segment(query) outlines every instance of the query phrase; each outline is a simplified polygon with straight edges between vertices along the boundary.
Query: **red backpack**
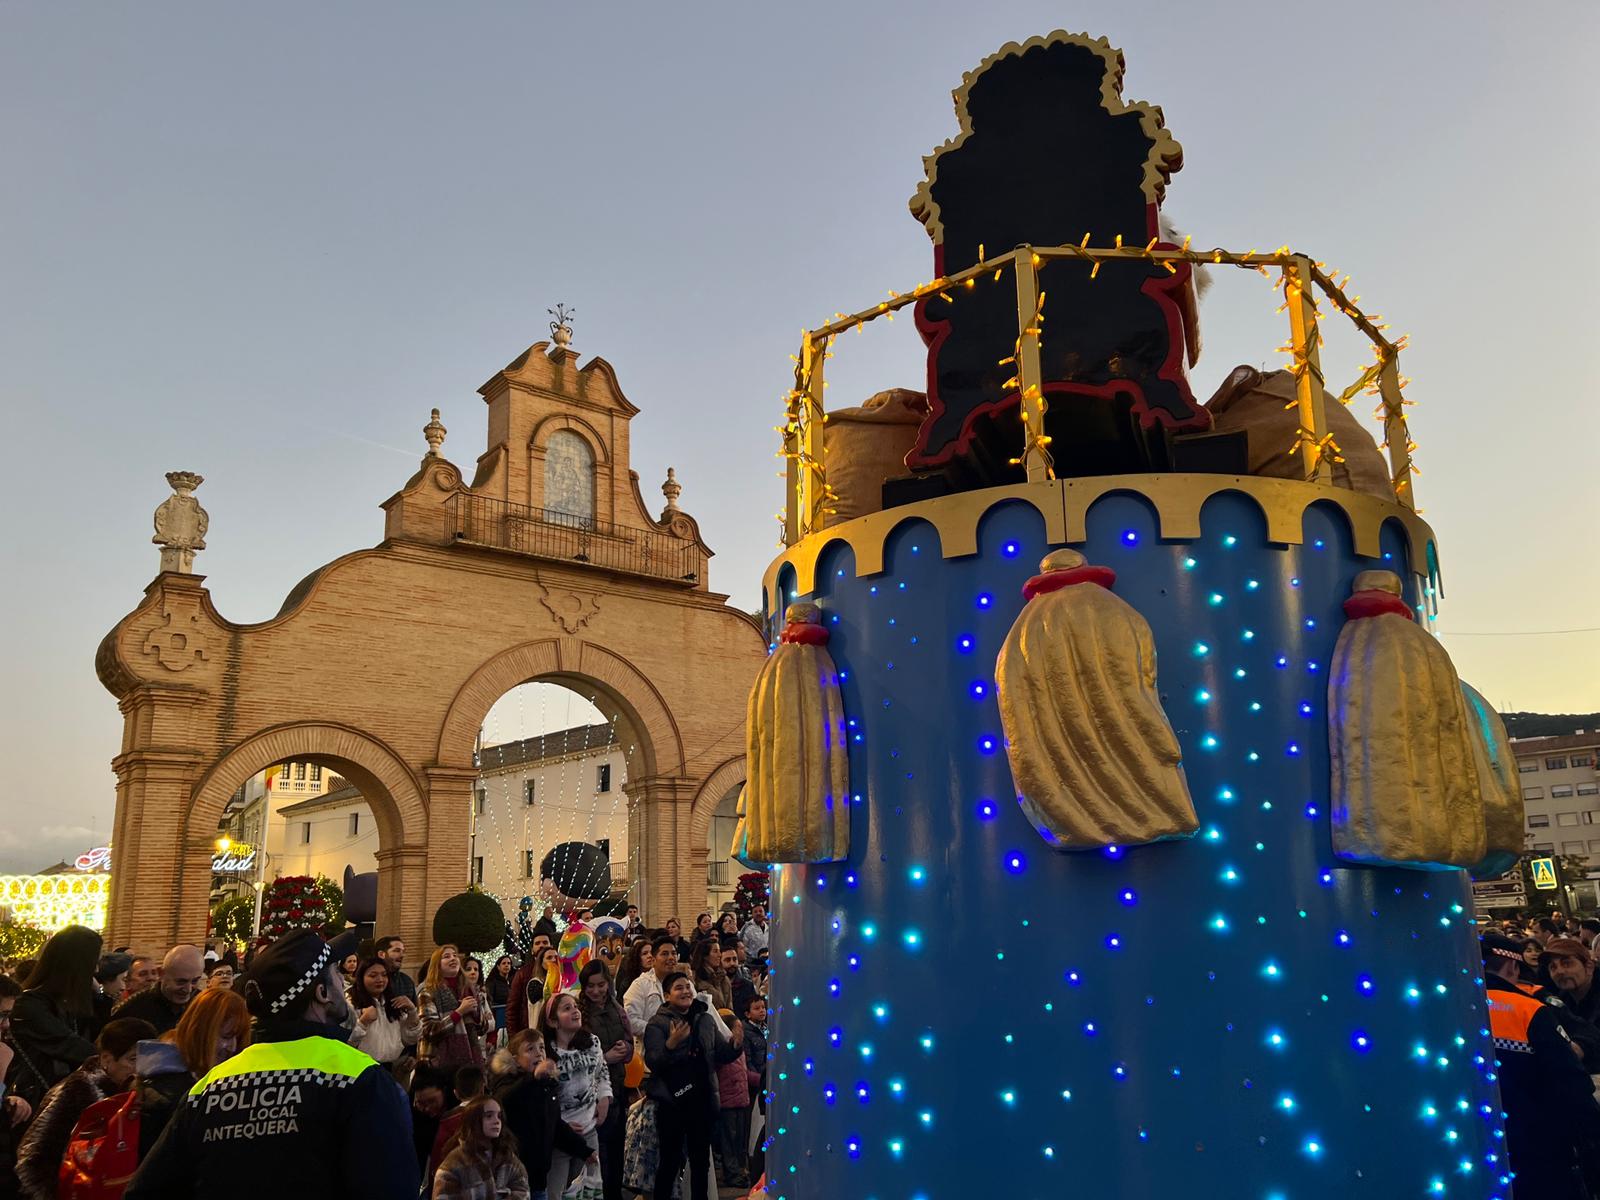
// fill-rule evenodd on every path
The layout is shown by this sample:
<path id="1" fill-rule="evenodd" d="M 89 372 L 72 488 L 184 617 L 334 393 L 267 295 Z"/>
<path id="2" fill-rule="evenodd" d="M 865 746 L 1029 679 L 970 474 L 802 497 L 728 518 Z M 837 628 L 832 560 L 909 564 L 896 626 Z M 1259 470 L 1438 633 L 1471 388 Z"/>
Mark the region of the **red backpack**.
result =
<path id="1" fill-rule="evenodd" d="M 139 1165 L 140 1109 L 137 1090 L 106 1097 L 87 1108 L 74 1127 L 58 1176 L 57 1200 L 120 1200 Z"/>

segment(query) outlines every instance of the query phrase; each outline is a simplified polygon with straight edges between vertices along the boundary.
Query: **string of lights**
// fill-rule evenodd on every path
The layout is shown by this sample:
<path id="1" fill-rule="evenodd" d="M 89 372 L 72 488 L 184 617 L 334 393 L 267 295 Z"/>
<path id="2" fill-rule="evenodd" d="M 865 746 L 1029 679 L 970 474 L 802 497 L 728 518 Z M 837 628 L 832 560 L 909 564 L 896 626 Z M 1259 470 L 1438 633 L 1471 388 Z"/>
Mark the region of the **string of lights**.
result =
<path id="1" fill-rule="evenodd" d="M 1337 399 L 1345 405 L 1363 392 L 1380 397 L 1374 417 L 1383 424 L 1395 496 L 1399 502 L 1414 509 L 1415 443 L 1409 435 L 1404 409 L 1414 403 L 1403 394 L 1410 381 L 1398 372 L 1398 359 L 1407 337 L 1389 338 L 1380 314 L 1365 314 L 1349 291 L 1349 276 L 1283 246 L 1269 252 L 1193 249 L 1191 236 L 1179 247 L 1161 246 L 1155 237 L 1143 245 L 1128 245 L 1119 234 L 1111 246 L 1091 246 L 1088 232 L 1080 242 L 1051 247 L 1022 246 L 990 259 L 980 244 L 976 265 L 926 282 L 853 313 L 836 313 L 831 321 L 803 332 L 801 354 L 791 357 L 795 364 L 794 385 L 785 395 L 779 457 L 786 460 L 787 500 L 785 511 L 777 515 L 784 544 L 792 544 L 818 527 L 838 497 L 828 483 L 821 428 L 826 424 L 824 365 L 835 339 L 930 297 L 953 303 L 952 291 L 975 288 L 981 278 L 998 282 L 1007 266 L 1019 271 L 1017 353 L 1001 364 L 1018 363 L 1018 374 L 1007 386 L 1019 393 L 1023 440 L 1020 456 L 1010 461 L 1029 470 L 1029 479 L 1055 477 L 1042 422 L 1047 406 L 1042 389 L 1029 380 L 1025 356 L 1031 345 L 1035 357 L 1043 318 L 1043 292 L 1037 288 L 1037 269 L 1055 260 L 1074 259 L 1089 264 L 1091 280 L 1110 261 L 1146 262 L 1173 274 L 1178 264 L 1232 266 L 1258 271 L 1282 289 L 1284 300 L 1277 310 L 1291 314 L 1291 337 L 1279 350 L 1289 354 L 1302 420 L 1288 452 L 1305 458 L 1307 479 L 1323 478 L 1324 464 L 1343 463 L 1343 452 L 1322 417 L 1321 334 L 1316 291 L 1371 341 L 1375 360 Z M 1033 276 L 1034 286 L 1028 288 L 1022 274 Z"/>

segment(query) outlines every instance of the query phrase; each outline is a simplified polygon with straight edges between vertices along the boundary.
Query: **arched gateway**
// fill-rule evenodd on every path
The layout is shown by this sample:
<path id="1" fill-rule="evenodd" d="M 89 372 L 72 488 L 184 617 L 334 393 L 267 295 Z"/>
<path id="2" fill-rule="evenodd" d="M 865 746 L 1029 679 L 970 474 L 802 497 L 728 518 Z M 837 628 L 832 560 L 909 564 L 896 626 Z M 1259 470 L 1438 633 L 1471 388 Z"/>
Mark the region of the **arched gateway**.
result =
<path id="1" fill-rule="evenodd" d="M 647 918 L 691 917 L 705 900 L 710 818 L 726 792 L 742 783 L 744 701 L 766 650 L 757 624 L 707 588 L 708 550 L 693 519 L 676 506 L 680 487 L 668 473 L 666 510 L 652 520 L 629 468 L 628 423 L 638 410 L 623 396 L 610 365 L 596 358 L 580 368 L 561 327 L 555 347 L 537 343 L 482 387 L 490 432 L 471 485 L 441 451 L 445 431 L 435 412 L 421 468 L 386 502 L 383 542 L 339 558 L 307 576 L 271 621 L 241 626 L 221 618 L 190 563 L 205 534 L 205 518 L 191 494 L 198 477 L 174 472 L 175 495 L 157 516 L 163 566 L 139 605 L 105 637 L 95 659 L 100 680 L 117 698 L 125 720 L 117 773 L 109 943 L 158 948 L 205 932 L 214 838 L 227 801 L 249 776 L 285 760 L 319 763 L 358 788 L 374 813 L 379 839 L 379 928 L 425 946 L 433 909 L 466 885 L 477 735 L 489 709 L 508 689 L 535 679 L 573 685 L 627 732 L 636 754 L 628 782 L 639 897 Z"/>

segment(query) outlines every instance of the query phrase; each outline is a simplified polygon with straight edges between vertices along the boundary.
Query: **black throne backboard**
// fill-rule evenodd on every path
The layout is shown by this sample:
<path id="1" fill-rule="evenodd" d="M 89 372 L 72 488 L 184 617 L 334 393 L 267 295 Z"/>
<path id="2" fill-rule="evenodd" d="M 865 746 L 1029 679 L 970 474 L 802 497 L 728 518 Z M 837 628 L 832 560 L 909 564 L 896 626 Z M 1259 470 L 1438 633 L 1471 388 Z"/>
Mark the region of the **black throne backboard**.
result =
<path id="1" fill-rule="evenodd" d="M 910 205 L 934 241 L 936 276 L 953 273 L 1016 245 L 1052 246 L 1070 243 L 1145 245 L 1158 236 L 1160 204 L 1169 175 L 1181 166 L 1181 147 L 1166 129 L 1158 107 L 1121 100 L 1122 55 L 1103 40 L 1060 32 L 1004 47 L 967 75 L 954 95 L 961 133 L 924 159 L 926 175 Z M 1148 262 L 1107 262 L 1091 281 L 1089 264 L 1072 260 L 1043 264 L 1038 281 L 1046 296 L 1040 358 L 1057 472 L 1069 476 L 1164 469 L 1169 433 L 1209 429 L 1209 416 L 1194 400 L 1184 370 L 1193 309 L 1192 269 L 1184 263 L 1173 273 Z M 1016 388 L 1006 390 L 1017 333 L 1016 287 L 1008 269 L 1000 278 L 919 301 L 915 317 L 928 349 L 928 412 L 907 462 L 914 471 L 942 470 L 960 487 L 1016 481 L 1023 438 Z"/>

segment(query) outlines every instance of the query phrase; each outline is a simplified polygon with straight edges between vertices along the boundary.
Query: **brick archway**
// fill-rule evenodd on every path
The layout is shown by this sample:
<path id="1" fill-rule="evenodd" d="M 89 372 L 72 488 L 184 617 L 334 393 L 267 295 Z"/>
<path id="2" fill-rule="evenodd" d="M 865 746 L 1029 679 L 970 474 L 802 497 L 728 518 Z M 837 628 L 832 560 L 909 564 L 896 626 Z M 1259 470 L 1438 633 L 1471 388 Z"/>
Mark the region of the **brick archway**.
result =
<path id="1" fill-rule="evenodd" d="M 400 851 L 425 847 L 428 828 L 427 804 L 416 777 L 394 750 L 363 731 L 344 725 L 320 722 L 297 722 L 266 729 L 240 743 L 218 760 L 196 785 L 184 825 L 181 844 L 184 856 L 209 861 L 218 821 L 230 796 L 252 776 L 272 764 L 291 760 L 314 762 L 337 772 L 358 789 L 373 814 L 378 831 L 380 861 Z M 379 923 L 396 928 L 402 920 L 400 898 L 407 882 L 392 871 L 379 871 Z M 209 895 L 197 887 L 205 876 L 200 869 L 184 869 L 178 876 L 178 910 L 190 921 L 201 918 Z"/>
<path id="2" fill-rule="evenodd" d="M 383 508 L 382 541 L 325 563 L 294 586 L 276 617 L 258 624 L 235 624 L 218 613 L 200 575 L 163 571 L 100 645 L 95 669 L 123 712 L 123 744 L 113 763 L 117 778 L 110 940 L 155 949 L 204 935 L 211 848 L 226 801 L 249 775 L 281 760 L 322 762 L 349 779 L 367 798 L 379 828 L 379 921 L 418 950 L 428 945 L 436 907 L 465 887 L 472 871 L 475 747 L 483 719 L 505 691 L 534 679 L 572 686 L 628 730 L 638 768 L 628 771 L 629 851 L 644 903 L 651 912 L 695 911 L 704 901 L 707 816 L 695 806 L 742 725 L 746 698 L 767 651 L 756 621 L 708 589 L 708 550 L 672 486 L 659 518 L 646 509 L 628 461 L 628 422 L 636 412 L 603 361 L 580 366 L 570 349 L 535 345 L 483 385 L 488 440 L 470 484 L 438 445 L 444 420 L 428 425 L 429 452 Z M 594 520 L 531 507 L 530 444 L 560 424 L 582 424 L 602 443 Z M 218 511 L 207 536 L 225 537 L 227 514 Z M 521 831 L 519 851 L 538 851 L 537 836 Z"/>
<path id="3" fill-rule="evenodd" d="M 436 759 L 440 765 L 470 766 L 476 737 L 493 704 L 514 687 L 533 681 L 560 683 L 580 692 L 589 687 L 598 691 L 597 706 L 623 718 L 638 739 L 642 777 L 681 773 L 684 761 L 683 743 L 677 725 L 662 696 L 648 678 L 623 655 L 594 643 L 572 639 L 547 638 L 519 645 L 499 653 L 478 667 L 456 693 L 444 718 L 438 740 Z"/>

